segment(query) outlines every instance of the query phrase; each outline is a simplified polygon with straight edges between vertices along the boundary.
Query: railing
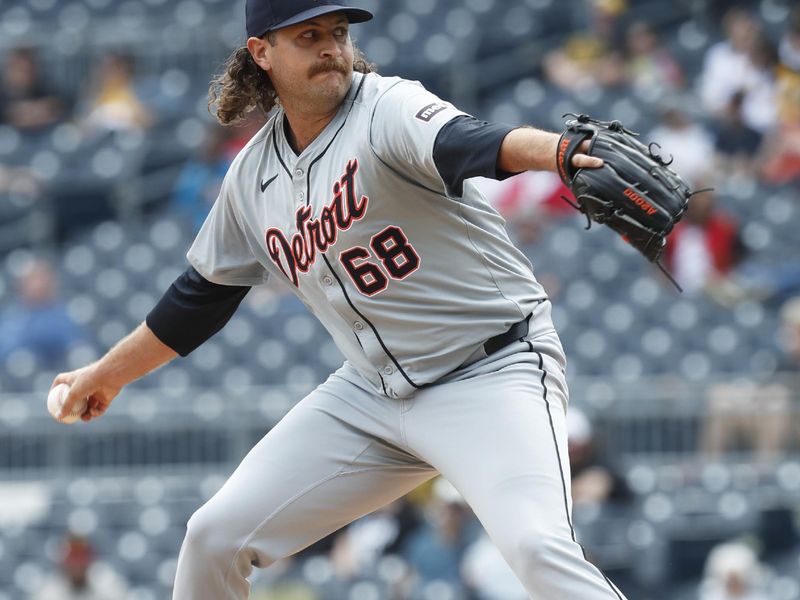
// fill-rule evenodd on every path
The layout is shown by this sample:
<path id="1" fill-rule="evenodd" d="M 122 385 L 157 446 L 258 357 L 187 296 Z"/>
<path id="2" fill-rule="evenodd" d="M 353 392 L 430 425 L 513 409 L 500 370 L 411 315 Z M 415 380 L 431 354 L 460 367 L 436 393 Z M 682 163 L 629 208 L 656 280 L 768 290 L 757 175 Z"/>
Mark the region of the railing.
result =
<path id="1" fill-rule="evenodd" d="M 168 388 L 125 390 L 104 417 L 89 424 L 62 425 L 53 421 L 46 411 L 43 394 L 0 395 L 0 479 L 58 478 L 74 472 L 152 474 L 209 468 L 231 470 L 245 454 L 309 389 L 277 387 L 255 387 L 237 391 L 211 390 L 190 390 L 176 397 Z M 757 460 L 773 453 L 786 457 L 797 452 L 800 376 L 787 374 L 758 383 L 716 381 L 696 383 L 666 378 L 648 379 L 626 385 L 603 379 L 579 379 L 571 383 L 571 403 L 589 415 L 597 441 L 611 459 L 624 467 L 640 464 L 655 466 L 719 460 Z"/>

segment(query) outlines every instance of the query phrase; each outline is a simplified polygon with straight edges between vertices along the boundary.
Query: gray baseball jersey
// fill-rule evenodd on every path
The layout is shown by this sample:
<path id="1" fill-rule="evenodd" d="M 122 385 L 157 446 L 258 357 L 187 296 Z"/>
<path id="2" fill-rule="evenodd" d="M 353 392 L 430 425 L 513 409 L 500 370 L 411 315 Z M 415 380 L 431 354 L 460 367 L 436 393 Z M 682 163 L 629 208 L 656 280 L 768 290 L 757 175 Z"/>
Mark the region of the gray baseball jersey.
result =
<path id="1" fill-rule="evenodd" d="M 230 169 L 219 198 L 187 256 L 200 275 L 217 284 L 258 285 L 272 276 L 284 278 L 331 334 L 347 359 L 341 368 L 303 399 L 253 448 L 221 490 L 191 517 L 178 562 L 173 598 L 197 600 L 246 599 L 253 566 L 264 567 L 295 552 L 441 473 L 461 492 L 533 599 L 625 600 L 623 596 L 584 555 L 572 529 L 565 419 L 568 400 L 563 350 L 550 318 L 550 306 L 527 261 L 508 239 L 502 219 L 468 180 L 458 193 L 447 189 L 434 164 L 434 143 L 443 126 L 462 113 L 411 81 L 355 73 L 353 84 L 338 114 L 298 157 L 288 145 L 280 110 L 240 153 Z M 485 342 L 523 322 L 528 327 L 515 340 L 487 354 Z"/>
<path id="2" fill-rule="evenodd" d="M 441 127 L 462 112 L 410 80 L 354 73 L 352 87 L 334 120 L 298 157 L 286 140 L 283 112 L 279 110 L 236 157 L 222 186 L 221 194 L 188 254 L 189 262 L 208 280 L 219 284 L 255 286 L 273 276 L 285 278 L 299 297 L 328 330 L 345 357 L 375 391 L 396 398 L 404 398 L 458 368 L 489 339 L 529 315 L 545 295 L 524 255 L 509 241 L 502 218 L 468 179 L 459 196 L 446 188 L 432 159 L 434 143 Z M 552 330 L 548 312 L 538 311 L 529 333 Z"/>

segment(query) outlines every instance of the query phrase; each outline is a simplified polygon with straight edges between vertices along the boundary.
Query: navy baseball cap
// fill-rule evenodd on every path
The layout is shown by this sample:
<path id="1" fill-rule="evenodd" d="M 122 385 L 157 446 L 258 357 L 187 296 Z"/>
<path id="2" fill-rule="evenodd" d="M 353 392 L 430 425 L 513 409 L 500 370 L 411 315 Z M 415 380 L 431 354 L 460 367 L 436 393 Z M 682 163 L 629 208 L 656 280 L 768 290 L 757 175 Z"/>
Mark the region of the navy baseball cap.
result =
<path id="1" fill-rule="evenodd" d="M 344 12 L 351 23 L 358 23 L 371 20 L 374 16 L 369 11 L 361 9 L 349 7 L 340 2 L 324 0 L 246 0 L 246 27 L 248 37 L 260 37 L 270 31 L 293 25 L 318 16 L 339 11 Z"/>

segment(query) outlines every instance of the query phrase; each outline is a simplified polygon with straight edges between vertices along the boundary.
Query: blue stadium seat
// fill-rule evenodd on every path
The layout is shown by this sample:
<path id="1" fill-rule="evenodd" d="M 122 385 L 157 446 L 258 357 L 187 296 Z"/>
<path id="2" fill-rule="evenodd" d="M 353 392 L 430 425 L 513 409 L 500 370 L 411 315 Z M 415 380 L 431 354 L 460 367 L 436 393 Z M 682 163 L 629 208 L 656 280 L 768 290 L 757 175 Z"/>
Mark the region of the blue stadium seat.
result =
<path id="1" fill-rule="evenodd" d="M 163 506 L 153 506 L 142 511 L 139 517 L 139 530 L 150 538 L 156 538 L 163 534 L 170 527 L 170 519 L 168 511 Z"/>

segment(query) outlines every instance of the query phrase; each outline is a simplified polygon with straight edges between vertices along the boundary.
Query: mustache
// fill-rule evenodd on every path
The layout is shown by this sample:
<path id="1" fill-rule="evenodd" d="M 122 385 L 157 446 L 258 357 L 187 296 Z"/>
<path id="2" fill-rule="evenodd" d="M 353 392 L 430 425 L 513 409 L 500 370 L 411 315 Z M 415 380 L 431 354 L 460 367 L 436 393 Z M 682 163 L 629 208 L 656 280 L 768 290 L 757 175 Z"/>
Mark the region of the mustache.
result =
<path id="1" fill-rule="evenodd" d="M 348 75 L 348 70 L 347 65 L 344 60 L 338 59 L 330 59 L 314 65 L 309 69 L 309 77 L 321 73 L 332 71 L 337 71 L 345 75 Z"/>

